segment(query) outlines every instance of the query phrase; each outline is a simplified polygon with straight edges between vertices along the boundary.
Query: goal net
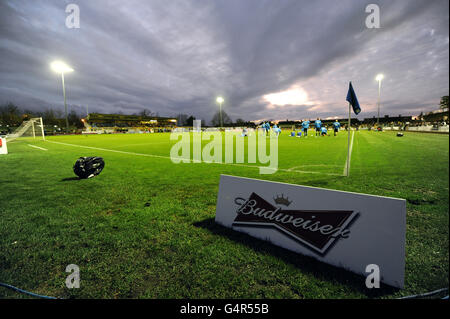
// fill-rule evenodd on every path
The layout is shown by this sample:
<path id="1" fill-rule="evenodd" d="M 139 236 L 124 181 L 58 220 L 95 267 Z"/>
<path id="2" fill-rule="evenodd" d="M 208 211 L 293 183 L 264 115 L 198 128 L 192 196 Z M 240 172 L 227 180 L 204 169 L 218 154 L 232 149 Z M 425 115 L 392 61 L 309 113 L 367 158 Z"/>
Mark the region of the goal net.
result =
<path id="1" fill-rule="evenodd" d="M 14 131 L 6 136 L 8 142 L 19 138 L 40 139 L 45 140 L 44 129 L 42 118 L 33 118 L 27 121 L 23 121 L 21 125 Z"/>

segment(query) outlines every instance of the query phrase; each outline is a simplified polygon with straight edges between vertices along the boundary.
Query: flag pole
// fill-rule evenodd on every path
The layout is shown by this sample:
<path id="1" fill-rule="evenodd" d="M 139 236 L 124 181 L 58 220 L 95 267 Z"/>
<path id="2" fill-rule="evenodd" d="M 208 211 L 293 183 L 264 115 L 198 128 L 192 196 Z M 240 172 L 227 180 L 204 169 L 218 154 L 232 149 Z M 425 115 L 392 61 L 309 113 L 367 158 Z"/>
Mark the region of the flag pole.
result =
<path id="1" fill-rule="evenodd" d="M 348 147 L 346 171 L 346 176 L 349 177 L 349 173 L 350 159 L 350 138 L 351 120 L 351 105 L 349 101 L 349 109 L 348 126 Z"/>

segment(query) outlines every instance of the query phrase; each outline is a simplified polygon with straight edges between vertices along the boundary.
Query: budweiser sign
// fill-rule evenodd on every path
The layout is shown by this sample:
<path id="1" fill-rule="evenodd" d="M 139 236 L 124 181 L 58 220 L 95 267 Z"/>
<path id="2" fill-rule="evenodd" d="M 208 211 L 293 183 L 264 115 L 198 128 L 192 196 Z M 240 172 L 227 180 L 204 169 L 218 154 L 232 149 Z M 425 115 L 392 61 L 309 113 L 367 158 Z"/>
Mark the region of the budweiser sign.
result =
<path id="1" fill-rule="evenodd" d="M 215 221 L 224 226 L 289 250 L 350 271 L 366 276 L 366 266 L 376 264 L 379 268 L 382 282 L 400 288 L 404 286 L 405 258 L 406 211 L 406 201 L 402 199 L 356 193 L 253 179 L 226 175 L 221 175 L 217 204 Z"/>
<path id="2" fill-rule="evenodd" d="M 326 253 L 338 239 L 347 239 L 350 235 L 349 225 L 357 218 L 358 213 L 350 210 L 284 210 L 279 207 L 274 206 L 260 196 L 253 192 L 248 199 L 239 197 L 235 198 L 235 202 L 238 206 L 236 213 L 238 213 L 232 225 L 234 226 L 257 227 L 272 227 L 303 244 L 304 246 L 321 255 L 325 255 Z M 282 205 L 283 201 L 278 198 L 274 200 Z"/>

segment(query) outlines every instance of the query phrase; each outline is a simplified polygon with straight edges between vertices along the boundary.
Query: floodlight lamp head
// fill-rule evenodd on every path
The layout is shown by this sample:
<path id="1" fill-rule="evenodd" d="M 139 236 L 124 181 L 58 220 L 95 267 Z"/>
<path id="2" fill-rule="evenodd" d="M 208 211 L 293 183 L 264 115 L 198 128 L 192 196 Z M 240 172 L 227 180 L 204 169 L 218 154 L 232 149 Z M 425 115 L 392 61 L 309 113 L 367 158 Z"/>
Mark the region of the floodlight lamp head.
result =
<path id="1" fill-rule="evenodd" d="M 379 74 L 376 76 L 376 80 L 379 81 L 381 81 L 384 77 L 384 75 L 383 74 Z"/>
<path id="2" fill-rule="evenodd" d="M 218 98 L 217 96 L 216 102 L 220 104 L 224 102 L 224 99 L 223 98 L 219 96 Z"/>
<path id="3" fill-rule="evenodd" d="M 61 61 L 55 61 L 51 63 L 51 66 L 52 70 L 58 73 L 65 73 L 74 71 L 72 68 L 65 63 Z"/>

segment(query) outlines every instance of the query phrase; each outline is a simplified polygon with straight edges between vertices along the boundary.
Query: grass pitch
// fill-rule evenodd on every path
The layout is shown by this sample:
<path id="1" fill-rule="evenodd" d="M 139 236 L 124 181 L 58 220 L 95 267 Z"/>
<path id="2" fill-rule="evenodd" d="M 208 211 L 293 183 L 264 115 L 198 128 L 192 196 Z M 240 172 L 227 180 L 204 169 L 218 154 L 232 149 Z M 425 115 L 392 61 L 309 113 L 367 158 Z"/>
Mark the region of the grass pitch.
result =
<path id="1" fill-rule="evenodd" d="M 339 136 L 298 138 L 288 137 L 286 132 L 279 137 L 279 171 L 271 175 L 259 175 L 258 163 L 246 166 L 198 163 L 173 164 L 169 158 L 172 144 L 169 133 L 155 134 L 75 136 L 48 137 L 48 141 L 18 140 L 8 144 L 10 154 L 0 157 L 0 281 L 37 293 L 65 298 L 356 298 L 375 297 L 392 298 L 448 287 L 449 241 L 449 135 L 407 133 L 400 139 L 390 132 L 361 132 L 355 132 L 351 162 L 351 177 L 342 177 L 346 159 L 347 133 L 342 131 Z M 232 175 L 407 199 L 406 266 L 405 290 L 398 290 L 382 285 L 381 289 L 366 289 L 365 278 L 255 239 L 215 224 L 214 220 L 219 178 L 221 173 Z M 100 176 L 87 180 L 77 180 L 71 169 L 79 156 L 102 156 L 107 164 Z M 67 289 L 65 268 L 69 263 L 80 266 L 81 289 Z M 24 299 L 28 297 L 0 287 L 0 297 Z"/>

